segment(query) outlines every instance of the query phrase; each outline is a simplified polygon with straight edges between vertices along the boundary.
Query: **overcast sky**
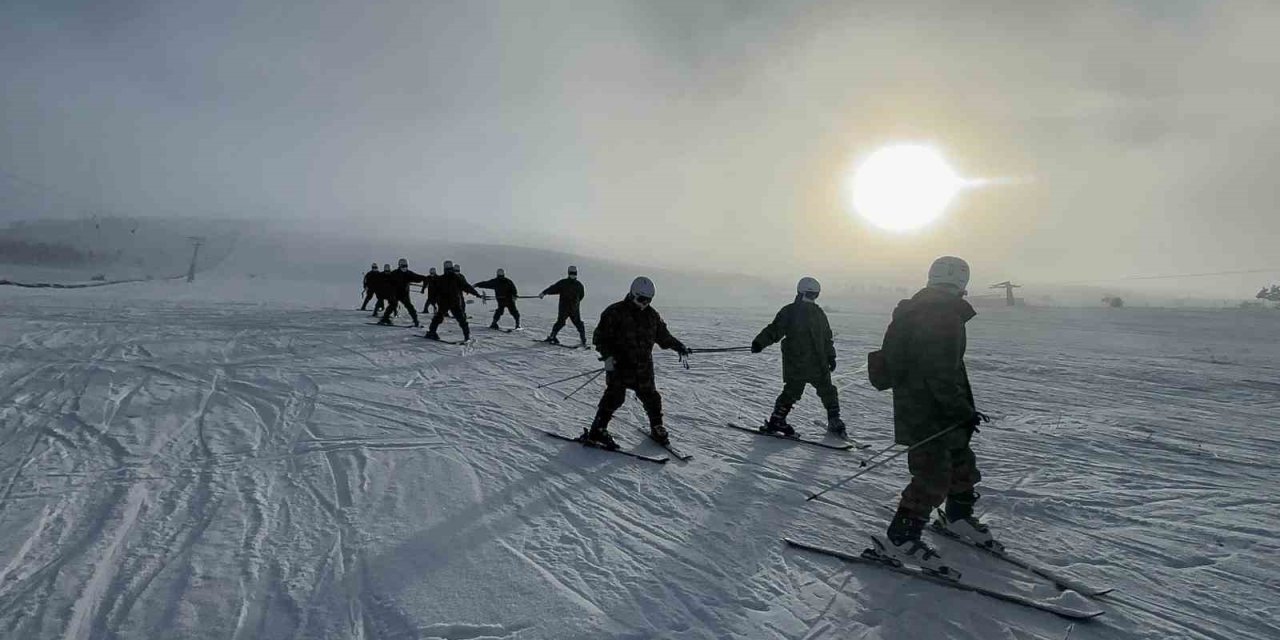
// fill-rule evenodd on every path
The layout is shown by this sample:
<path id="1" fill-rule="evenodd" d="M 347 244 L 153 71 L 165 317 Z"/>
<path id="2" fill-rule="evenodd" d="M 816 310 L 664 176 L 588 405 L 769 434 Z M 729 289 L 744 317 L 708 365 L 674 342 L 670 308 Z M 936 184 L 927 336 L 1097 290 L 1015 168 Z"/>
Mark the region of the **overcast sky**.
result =
<path id="1" fill-rule="evenodd" d="M 642 262 L 760 273 L 917 274 L 937 254 L 968 257 L 982 278 L 1066 282 L 1140 275 L 1280 267 L 1280 116 L 1280 2 L 1160 0 L 1119 2 L 825 2 L 648 0 L 385 2 L 195 0 L 186 2 L 6 0 L 0 10 L 0 219 L 79 214 L 91 204 L 119 214 L 239 217 L 276 220 L 308 230 L 544 246 Z M 851 164 L 882 145 L 902 141 L 936 143 L 963 176 L 1015 180 L 962 193 L 941 223 L 911 235 L 877 231 L 851 215 L 842 188 Z M 1266 274 L 1231 280 L 1234 286 L 1280 278 Z M 1213 288 L 1216 282 L 1195 279 L 1187 287 Z"/>

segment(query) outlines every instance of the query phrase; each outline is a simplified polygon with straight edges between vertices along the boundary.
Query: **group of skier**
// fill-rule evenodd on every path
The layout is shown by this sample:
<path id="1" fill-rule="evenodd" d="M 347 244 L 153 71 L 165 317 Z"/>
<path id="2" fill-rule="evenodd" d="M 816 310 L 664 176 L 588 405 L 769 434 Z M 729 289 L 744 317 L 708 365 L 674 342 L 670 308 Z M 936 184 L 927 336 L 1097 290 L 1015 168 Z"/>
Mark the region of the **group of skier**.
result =
<path id="1" fill-rule="evenodd" d="M 390 325 L 402 305 L 410 314 L 414 328 L 421 326 L 410 296 L 410 285 L 420 283 L 420 293 L 427 295 L 422 310 L 424 314 L 434 310 L 425 338 L 440 340 L 437 329 L 447 317 L 452 317 L 459 325 L 465 342 L 471 339 L 465 296 L 489 299 L 480 289 L 492 290 L 497 306 L 488 328 L 500 329 L 499 321 L 509 312 L 515 323 L 515 330 L 521 329 L 521 317 L 516 302 L 521 297 L 517 286 L 500 267 L 494 278 L 472 284 L 462 274 L 461 265 L 450 260 L 444 261 L 442 274 L 432 266 L 426 276 L 409 270 L 407 258 L 400 258 L 395 271 L 386 263 L 380 271 L 374 262 L 363 277 L 363 303 L 359 310 L 368 310 L 369 301 L 378 298 L 372 315 L 383 314 L 378 324 Z M 578 330 L 582 347 L 587 345 L 585 326 L 581 318 L 580 306 L 586 290 L 578 279 L 578 268 L 570 265 L 566 276 L 540 293 L 539 298 L 554 295 L 559 297 L 559 311 L 557 319 L 546 341 L 558 345 L 558 333 L 570 320 Z"/>
<path id="2" fill-rule="evenodd" d="M 869 359 L 869 374 L 877 388 L 892 389 L 896 443 L 906 447 L 911 477 L 881 544 L 883 555 L 944 575 L 948 570 L 937 552 L 922 539 L 923 530 L 936 509 L 934 528 L 988 548 L 999 548 L 987 527 L 973 514 L 980 474 L 969 440 L 987 418 L 976 409 L 965 365 L 966 323 L 977 314 L 965 298 L 970 268 L 964 260 L 950 256 L 937 259 L 929 269 L 926 286 L 895 309 L 880 350 Z M 664 424 L 661 393 L 657 390 L 652 353 L 655 346 L 688 356 L 692 351 L 673 335 L 652 303 L 657 287 L 648 277 L 634 279 L 625 298 L 606 307 L 593 333 L 592 343 L 604 365 L 605 385 L 594 418 L 579 439 L 583 444 L 610 450 L 619 448 L 607 429 L 614 414 L 625 402 L 627 389 L 635 392 L 648 417 L 650 437 L 663 446 L 670 446 L 670 436 Z M 786 418 L 808 385 L 814 387 L 827 412 L 827 432 L 839 437 L 848 437 L 832 375 L 838 364 L 833 334 L 825 312 L 816 304 L 822 290 L 818 280 L 806 276 L 797 283 L 795 300 L 782 307 L 752 341 L 749 351 L 757 353 L 780 341 L 783 361 L 783 387 L 760 433 L 794 439 L 796 432 Z M 378 298 L 386 325 L 399 304 L 405 307 L 419 326 L 409 295 L 409 284 L 419 282 L 428 299 L 423 309 L 436 308 L 426 338 L 439 339 L 436 330 L 447 314 L 453 317 L 470 340 L 463 294 L 480 297 L 479 289 L 491 289 L 498 304 L 490 328 L 496 328 L 505 310 L 510 312 L 519 328 L 518 289 L 501 268 L 494 279 L 470 285 L 455 262 L 445 261 L 443 274 L 416 275 L 401 258 L 398 270 L 372 268 L 365 278 L 365 288 Z M 572 265 L 567 275 L 537 296 L 559 295 L 558 317 L 546 341 L 558 344 L 557 333 L 571 320 L 585 348 L 586 334 L 579 307 L 586 292 Z"/>

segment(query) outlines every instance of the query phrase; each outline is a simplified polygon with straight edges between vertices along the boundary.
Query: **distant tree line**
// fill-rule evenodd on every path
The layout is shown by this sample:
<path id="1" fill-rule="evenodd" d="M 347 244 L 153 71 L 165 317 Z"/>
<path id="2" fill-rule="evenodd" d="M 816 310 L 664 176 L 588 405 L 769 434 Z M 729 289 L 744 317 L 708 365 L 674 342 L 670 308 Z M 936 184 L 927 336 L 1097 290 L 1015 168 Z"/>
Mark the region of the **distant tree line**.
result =
<path id="1" fill-rule="evenodd" d="M 1273 301 L 1280 302 L 1280 286 L 1275 285 L 1271 285 L 1270 289 L 1263 287 L 1256 297 L 1259 299 L 1263 299 Z"/>
<path id="2" fill-rule="evenodd" d="M 74 248 L 64 245 L 36 242 L 29 242 L 17 240 L 0 238 L 0 263 L 32 265 L 83 265 L 91 261 L 91 257 Z"/>

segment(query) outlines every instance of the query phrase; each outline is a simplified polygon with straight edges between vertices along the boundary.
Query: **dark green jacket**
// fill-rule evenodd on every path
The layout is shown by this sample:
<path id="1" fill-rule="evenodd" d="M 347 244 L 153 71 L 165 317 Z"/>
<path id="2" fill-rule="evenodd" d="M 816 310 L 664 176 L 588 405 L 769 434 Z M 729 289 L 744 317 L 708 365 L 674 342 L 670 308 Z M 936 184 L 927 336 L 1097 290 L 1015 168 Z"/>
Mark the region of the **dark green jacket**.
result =
<path id="1" fill-rule="evenodd" d="M 654 369 L 652 352 L 655 345 L 661 348 L 678 351 L 683 348 L 682 343 L 671 335 L 659 313 L 651 306 L 640 308 L 633 301 L 629 293 L 624 300 L 611 305 L 604 310 L 593 334 L 593 343 L 602 358 L 615 358 L 615 370 L 608 375 L 609 382 L 618 382 L 629 388 L 653 387 Z"/>
<path id="2" fill-rule="evenodd" d="M 785 382 L 814 382 L 828 380 L 836 362 L 836 354 L 833 343 L 833 335 L 825 312 L 814 302 L 797 301 L 782 308 L 771 323 L 758 334 L 752 343 L 763 348 L 782 340 L 783 376 Z"/>
<path id="3" fill-rule="evenodd" d="M 883 349 L 894 377 L 893 395 L 894 401 L 895 442 L 908 446 L 974 416 L 975 405 L 964 361 L 967 340 L 965 324 L 977 314 L 972 306 L 962 298 L 948 291 L 935 288 L 924 288 L 910 299 L 901 301 L 893 313 L 893 324 L 887 332 Z M 953 447 L 962 447 L 970 432 L 961 428 L 943 439 Z"/>

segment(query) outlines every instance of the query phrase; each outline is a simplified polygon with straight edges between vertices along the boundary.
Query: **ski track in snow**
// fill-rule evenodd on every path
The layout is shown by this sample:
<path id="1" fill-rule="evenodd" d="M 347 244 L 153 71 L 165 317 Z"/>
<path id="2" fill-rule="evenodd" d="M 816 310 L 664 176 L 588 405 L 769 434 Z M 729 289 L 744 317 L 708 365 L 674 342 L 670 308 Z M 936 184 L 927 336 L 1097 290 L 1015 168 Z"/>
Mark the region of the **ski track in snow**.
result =
<path id="1" fill-rule="evenodd" d="M 536 384 L 598 367 L 593 353 L 539 345 L 539 330 L 508 334 L 476 328 L 472 347 L 427 342 L 421 331 L 368 326 L 360 312 L 127 298 L 143 286 L 111 292 L 4 294 L 0 324 L 0 636 L 8 638 L 511 638 L 1063 638 L 1069 623 L 1049 615 L 784 547 L 780 537 L 793 534 L 855 551 L 883 527 L 907 475 L 899 459 L 814 503 L 803 496 L 858 470 L 858 461 L 890 442 L 891 399 L 865 384 L 864 354 L 878 342 L 889 308 L 830 313 L 842 364 L 835 376 L 852 434 L 874 448 L 865 452 L 832 452 L 724 429 L 723 423 L 755 424 L 767 414 L 781 385 L 778 349 L 762 354 L 695 354 L 686 371 L 668 351 L 656 355 L 670 431 L 692 461 L 654 465 L 541 437 L 535 427 L 573 435 L 590 421 L 601 380 L 564 399 L 582 380 L 539 390 Z M 1070 638 L 1280 638 L 1275 594 L 1280 590 L 1280 500 L 1273 491 L 1280 447 L 1280 315 L 1226 311 L 1002 309 L 983 311 L 971 325 L 969 366 L 981 407 L 996 419 L 975 440 L 984 479 L 981 510 L 1013 550 L 1116 594 L 1096 601 L 1108 614 L 1070 629 Z M 674 333 L 693 347 L 746 345 L 771 313 L 661 309 Z M 1058 593 L 1041 579 L 947 541 L 935 543 L 971 579 L 1047 598 Z M 625 424 L 645 424 L 633 398 L 614 429 L 626 448 L 655 455 L 662 451 Z M 812 436 L 822 408 L 810 391 L 794 413 L 794 424 Z M 548 327 L 553 305 L 524 304 L 529 323 Z"/>

